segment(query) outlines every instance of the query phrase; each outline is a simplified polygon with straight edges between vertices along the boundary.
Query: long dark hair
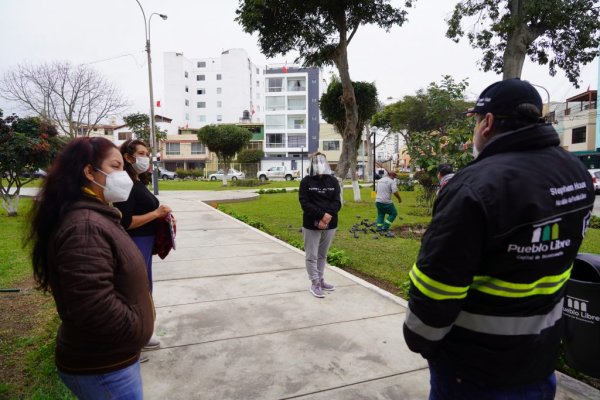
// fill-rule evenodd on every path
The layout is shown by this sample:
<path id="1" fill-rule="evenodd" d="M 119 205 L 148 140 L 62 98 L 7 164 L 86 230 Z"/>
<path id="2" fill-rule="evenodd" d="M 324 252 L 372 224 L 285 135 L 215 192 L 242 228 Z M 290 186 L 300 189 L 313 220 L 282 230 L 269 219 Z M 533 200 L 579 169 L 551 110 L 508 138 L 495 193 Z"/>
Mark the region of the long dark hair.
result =
<path id="1" fill-rule="evenodd" d="M 135 182 L 136 175 L 143 184 L 148 185 L 150 182 L 152 174 L 148 171 L 139 174 L 134 170 L 132 165 L 125 158 L 125 154 L 135 157 L 134 155 L 136 151 L 137 146 L 140 145 L 144 146 L 147 150 L 149 148 L 146 143 L 141 140 L 137 139 L 128 139 L 121 145 L 119 149 L 124 159 L 124 166 L 131 179 Z"/>
<path id="2" fill-rule="evenodd" d="M 50 276 L 56 271 L 51 271 L 48 262 L 48 246 L 52 246 L 50 238 L 65 213 L 71 205 L 82 197 L 82 188 L 88 181 L 84 174 L 84 168 L 88 165 L 99 168 L 111 149 L 117 147 L 110 141 L 101 137 L 83 137 L 72 140 L 62 151 L 55 160 L 46 177 L 30 213 L 30 229 L 26 239 L 26 244 L 32 242 L 31 253 L 34 277 L 40 288 L 44 291 L 49 291 Z"/>

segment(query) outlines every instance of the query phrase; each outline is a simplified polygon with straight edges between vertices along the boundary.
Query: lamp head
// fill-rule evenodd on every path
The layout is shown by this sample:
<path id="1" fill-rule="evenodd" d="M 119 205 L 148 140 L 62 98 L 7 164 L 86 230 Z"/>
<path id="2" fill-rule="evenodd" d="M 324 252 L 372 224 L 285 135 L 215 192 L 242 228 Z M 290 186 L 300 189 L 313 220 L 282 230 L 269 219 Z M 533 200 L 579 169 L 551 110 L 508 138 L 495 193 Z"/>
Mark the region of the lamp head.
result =
<path id="1" fill-rule="evenodd" d="M 166 16 L 168 15 L 162 14 L 158 14 L 163 20 L 167 20 L 168 17 Z"/>

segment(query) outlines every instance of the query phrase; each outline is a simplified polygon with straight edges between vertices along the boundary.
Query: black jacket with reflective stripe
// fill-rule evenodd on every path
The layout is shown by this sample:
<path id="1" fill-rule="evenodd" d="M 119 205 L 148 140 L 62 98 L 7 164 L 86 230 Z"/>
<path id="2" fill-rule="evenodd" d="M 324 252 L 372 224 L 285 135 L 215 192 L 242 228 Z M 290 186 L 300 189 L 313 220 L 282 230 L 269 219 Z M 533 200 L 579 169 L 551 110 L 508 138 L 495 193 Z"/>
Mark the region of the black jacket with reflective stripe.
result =
<path id="1" fill-rule="evenodd" d="M 476 160 L 455 175 L 436 199 L 432 221 L 424 236 L 415 269 L 411 273 L 410 308 L 404 330 L 408 347 L 427 358 L 448 365 L 460 378 L 498 386 L 531 382 L 549 375 L 554 370 L 559 349 L 561 305 L 569 269 L 580 246 L 594 202 L 594 191 L 590 176 L 581 162 L 559 146 L 559 137 L 551 125 L 537 124 L 519 130 L 498 135 L 484 149 Z M 444 298 L 453 288 L 467 290 L 465 298 Z"/>

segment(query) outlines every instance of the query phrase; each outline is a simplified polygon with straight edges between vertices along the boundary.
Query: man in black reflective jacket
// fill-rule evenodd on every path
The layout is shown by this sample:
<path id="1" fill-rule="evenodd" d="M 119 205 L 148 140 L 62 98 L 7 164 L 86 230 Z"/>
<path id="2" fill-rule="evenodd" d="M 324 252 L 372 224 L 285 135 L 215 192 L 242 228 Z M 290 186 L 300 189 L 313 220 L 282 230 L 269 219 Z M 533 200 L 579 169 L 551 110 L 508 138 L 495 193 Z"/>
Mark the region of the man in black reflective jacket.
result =
<path id="1" fill-rule="evenodd" d="M 526 81 L 511 78 L 494 84 L 485 89 L 469 113 L 476 121 L 473 138 L 475 161 L 454 176 L 435 201 L 432 222 L 424 236 L 418 259 L 410 272 L 411 285 L 409 308 L 404 326 L 404 337 L 410 349 L 428 359 L 431 375 L 431 399 L 494 399 L 498 398 L 553 399 L 556 387 L 554 372 L 559 350 L 564 289 L 590 217 L 594 201 L 593 187 L 589 174 L 579 160 L 560 147 L 560 141 L 554 127 L 541 121 L 542 101 L 537 91 Z"/>

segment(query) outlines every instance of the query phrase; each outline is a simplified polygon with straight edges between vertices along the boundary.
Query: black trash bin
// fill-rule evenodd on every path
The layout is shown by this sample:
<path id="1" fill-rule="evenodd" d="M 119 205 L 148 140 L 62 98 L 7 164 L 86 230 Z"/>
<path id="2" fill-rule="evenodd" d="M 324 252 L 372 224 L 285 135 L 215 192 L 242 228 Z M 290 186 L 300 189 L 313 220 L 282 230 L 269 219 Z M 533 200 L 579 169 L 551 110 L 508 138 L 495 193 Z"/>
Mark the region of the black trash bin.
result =
<path id="1" fill-rule="evenodd" d="M 566 293 L 563 306 L 564 325 L 565 329 L 563 341 L 564 341 L 565 359 L 566 363 L 577 371 L 593 377 L 600 378 L 600 255 L 579 253 L 574 262 L 571 277 L 567 284 Z"/>

